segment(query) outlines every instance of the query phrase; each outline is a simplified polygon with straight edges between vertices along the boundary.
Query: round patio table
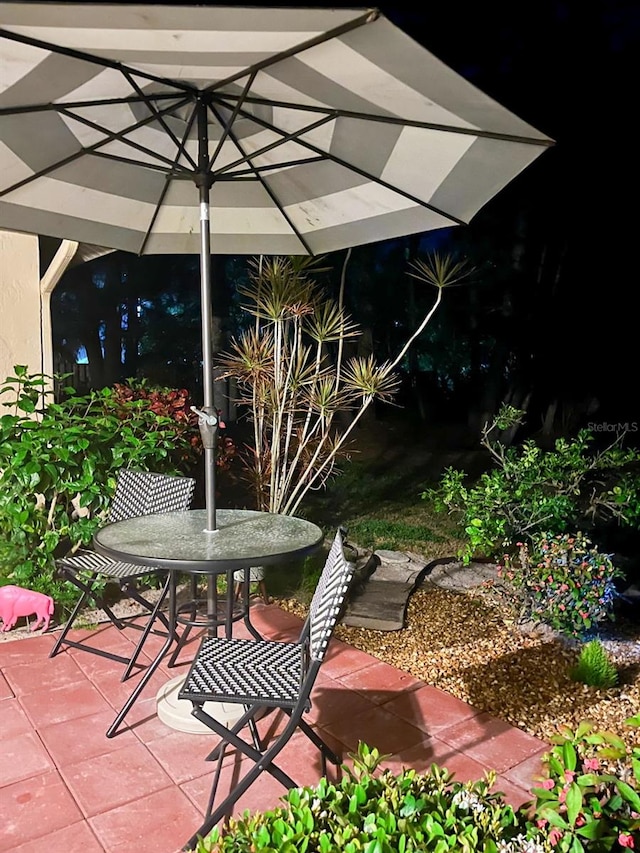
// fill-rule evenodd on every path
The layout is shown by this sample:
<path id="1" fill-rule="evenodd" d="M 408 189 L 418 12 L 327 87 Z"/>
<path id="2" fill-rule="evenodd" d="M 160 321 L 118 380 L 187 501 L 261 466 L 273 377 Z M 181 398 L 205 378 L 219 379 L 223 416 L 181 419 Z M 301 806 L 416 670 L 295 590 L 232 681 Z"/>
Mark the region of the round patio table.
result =
<path id="1" fill-rule="evenodd" d="M 181 622 L 187 626 L 204 624 L 211 630 L 217 630 L 220 623 L 225 626 L 227 635 L 231 636 L 233 622 L 243 617 L 252 635 L 260 637 L 250 622 L 247 586 L 250 566 L 268 566 L 304 557 L 318 548 L 323 541 L 323 533 L 317 525 L 297 517 L 247 510 L 221 510 L 216 513 L 217 530 L 207 530 L 206 510 L 193 510 L 142 516 L 108 524 L 94 535 L 95 550 L 112 559 L 172 572 L 173 577 L 170 587 L 168 620 L 170 627 L 167 639 L 107 732 L 107 737 L 113 737 L 127 714 L 177 638 L 176 628 Z M 184 575 L 207 577 L 209 590 L 207 619 L 203 623 L 181 616 L 177 601 L 177 577 Z M 214 602 L 215 579 L 220 573 L 227 576 L 228 606 L 224 619 L 220 620 Z M 244 601 L 238 616 L 233 607 L 233 572 L 244 569 L 246 578 Z"/>

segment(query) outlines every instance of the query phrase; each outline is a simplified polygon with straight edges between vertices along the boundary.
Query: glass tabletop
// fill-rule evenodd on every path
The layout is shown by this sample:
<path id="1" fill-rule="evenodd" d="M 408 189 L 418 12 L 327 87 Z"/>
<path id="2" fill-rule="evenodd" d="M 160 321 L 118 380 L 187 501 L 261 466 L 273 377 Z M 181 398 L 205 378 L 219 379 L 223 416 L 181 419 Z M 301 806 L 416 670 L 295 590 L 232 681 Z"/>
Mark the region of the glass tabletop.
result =
<path id="1" fill-rule="evenodd" d="M 206 531 L 206 510 L 195 510 L 149 515 L 128 519 L 107 525 L 94 535 L 94 546 L 98 552 L 117 560 L 155 567 L 191 572 L 209 573 L 254 565 L 271 565 L 288 559 L 305 556 L 317 548 L 323 540 L 323 532 L 317 525 L 297 517 L 247 510 L 231 510 L 219 509 L 216 514 L 217 530 Z"/>

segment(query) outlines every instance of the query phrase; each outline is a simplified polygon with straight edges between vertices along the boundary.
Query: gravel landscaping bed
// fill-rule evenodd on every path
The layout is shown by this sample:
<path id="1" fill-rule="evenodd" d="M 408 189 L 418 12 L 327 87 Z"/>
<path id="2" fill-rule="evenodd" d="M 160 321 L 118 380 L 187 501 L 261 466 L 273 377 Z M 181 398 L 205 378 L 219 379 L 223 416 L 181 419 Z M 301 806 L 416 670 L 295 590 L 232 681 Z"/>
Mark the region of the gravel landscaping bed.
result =
<path id="1" fill-rule="evenodd" d="M 640 732 L 624 725 L 625 718 L 640 712 L 640 632 L 638 626 L 617 624 L 616 639 L 604 640 L 612 661 L 619 667 L 619 686 L 606 690 L 599 690 L 571 680 L 570 670 L 577 660 L 579 650 L 559 638 L 543 634 L 524 633 L 503 608 L 475 593 L 457 592 L 442 589 L 426 580 L 409 599 L 404 630 L 386 632 L 338 625 L 336 637 L 439 688 L 546 741 L 562 723 L 575 727 L 580 720 L 591 719 L 598 727 L 621 734 L 628 743 L 640 742 Z M 302 616 L 306 610 L 298 601 L 282 600 L 279 605 Z"/>

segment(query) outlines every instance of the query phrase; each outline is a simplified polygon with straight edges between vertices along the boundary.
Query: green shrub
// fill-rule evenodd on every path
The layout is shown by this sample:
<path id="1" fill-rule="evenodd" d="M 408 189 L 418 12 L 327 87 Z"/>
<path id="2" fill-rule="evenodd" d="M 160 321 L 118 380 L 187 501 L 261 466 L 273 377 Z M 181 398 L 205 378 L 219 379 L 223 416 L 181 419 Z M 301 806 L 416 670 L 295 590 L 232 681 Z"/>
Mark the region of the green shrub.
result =
<path id="1" fill-rule="evenodd" d="M 640 841 L 640 747 L 629 748 L 622 739 L 608 732 L 597 732 L 589 721 L 583 721 L 574 732 L 569 727 L 561 727 L 545 760 L 545 777 L 540 787 L 532 789 L 535 796 L 532 811 L 532 818 L 541 838 L 546 838 L 550 849 L 570 853 L 589 851 L 595 853 L 639 847 Z M 627 720 L 629 726 L 640 727 L 640 714 Z"/>
<path id="2" fill-rule="evenodd" d="M 518 540 L 525 541 L 544 532 L 561 533 L 568 529 L 583 529 L 597 521 L 616 519 L 620 524 L 632 526 L 640 522 L 640 451 L 621 448 L 618 440 L 604 450 L 593 451 L 594 435 L 583 429 L 573 440 L 558 439 L 553 451 L 545 451 L 530 439 L 519 446 L 506 448 L 496 436 L 522 422 L 522 411 L 504 405 L 491 425 L 487 425 L 483 431 L 482 444 L 489 452 L 494 467 L 470 484 L 465 472 L 447 468 L 438 487 L 424 491 L 422 497 L 433 502 L 436 509 L 453 513 L 459 517 L 468 541 L 461 555 L 467 562 L 475 555 L 492 557 Z"/>
<path id="3" fill-rule="evenodd" d="M 516 816 L 511 806 L 505 804 L 498 794 L 488 792 L 495 777 L 472 783 L 457 783 L 446 770 L 434 765 L 428 774 L 419 774 L 409 768 L 396 776 L 389 771 L 376 772 L 381 761 L 378 751 L 361 743 L 352 770 L 345 766 L 343 779 L 335 785 L 322 778 L 318 786 L 292 789 L 283 798 L 283 805 L 273 810 L 232 820 L 224 836 L 216 828 L 209 839 L 198 844 L 197 853 L 249 853 L 257 850 L 282 853 L 317 852 L 322 853 L 366 851 L 380 853 L 395 851 L 497 850 L 500 839 L 510 839 L 517 834 Z"/>
<path id="4" fill-rule="evenodd" d="M 14 377 L 8 377 L 0 389 L 1 405 L 10 412 L 0 416 L 0 583 L 13 583 L 50 594 L 63 609 L 77 596 L 77 591 L 55 579 L 55 558 L 82 544 L 90 544 L 93 533 L 102 522 L 115 488 L 117 471 L 125 467 L 175 474 L 191 470 L 200 446 L 193 438 L 198 435 L 191 424 L 175 415 L 187 408 L 186 392 L 178 392 L 174 399 L 172 389 L 159 390 L 153 405 L 126 392 L 125 386 L 97 391 L 80 397 L 68 388 L 63 402 L 52 402 L 44 392 L 52 383 L 43 375 L 29 375 L 25 367 L 17 365 Z M 164 411 L 157 411 L 161 397 L 166 401 Z"/>
<path id="5" fill-rule="evenodd" d="M 583 639 L 594 633 L 599 623 L 614 619 L 614 601 L 617 594 L 613 580 L 622 574 L 613 564 L 609 556 L 601 554 L 583 533 L 549 536 L 534 537 L 530 545 L 518 542 L 519 552 L 515 559 L 505 554 L 504 563 L 498 567 L 499 574 L 508 579 L 520 594 L 521 616 L 545 623 L 561 633 Z"/>
<path id="6" fill-rule="evenodd" d="M 616 685 L 618 678 L 618 673 L 616 667 L 611 661 L 606 650 L 600 641 L 596 639 L 587 643 L 582 647 L 578 662 L 571 672 L 572 679 L 593 687 L 604 688 L 609 688 Z"/>
<path id="7" fill-rule="evenodd" d="M 383 760 L 378 751 L 361 743 L 351 770 L 345 765 L 343 779 L 334 785 L 322 778 L 317 786 L 292 789 L 282 799 L 282 805 L 270 810 L 231 818 L 224 832 L 217 828 L 196 846 L 197 853 L 299 853 L 385 853 L 423 851 L 452 851 L 494 853 L 601 853 L 640 846 L 640 747 L 629 747 L 617 736 L 596 731 L 587 720 L 575 732 L 563 726 L 543 760 L 544 773 L 539 787 L 532 788 L 533 799 L 515 811 L 498 792 L 491 791 L 496 775 L 489 772 L 483 781 L 459 783 L 447 770 L 435 764 L 424 775 L 407 768 L 397 775 L 380 767 Z M 626 721 L 633 726 L 640 726 L 640 715 Z"/>

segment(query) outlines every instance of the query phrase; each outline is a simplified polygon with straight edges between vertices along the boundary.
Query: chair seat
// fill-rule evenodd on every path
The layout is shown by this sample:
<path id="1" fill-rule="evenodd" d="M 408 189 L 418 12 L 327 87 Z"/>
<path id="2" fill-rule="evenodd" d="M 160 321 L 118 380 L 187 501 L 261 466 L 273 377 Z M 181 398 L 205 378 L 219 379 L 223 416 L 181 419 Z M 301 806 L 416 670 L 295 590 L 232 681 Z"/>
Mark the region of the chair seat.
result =
<path id="1" fill-rule="evenodd" d="M 199 702 L 205 702 L 211 699 L 245 704 L 271 706 L 294 706 L 299 699 L 303 671 L 302 648 L 300 642 L 293 643 L 208 637 L 203 639 L 195 661 L 179 694 L 179 698 Z"/>
<path id="2" fill-rule="evenodd" d="M 90 550 L 81 550 L 72 556 L 59 559 L 57 563 L 60 568 L 77 574 L 81 572 L 89 572 L 111 578 L 123 580 L 138 577 L 158 570 L 142 566 L 114 560 Z"/>

